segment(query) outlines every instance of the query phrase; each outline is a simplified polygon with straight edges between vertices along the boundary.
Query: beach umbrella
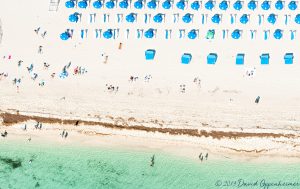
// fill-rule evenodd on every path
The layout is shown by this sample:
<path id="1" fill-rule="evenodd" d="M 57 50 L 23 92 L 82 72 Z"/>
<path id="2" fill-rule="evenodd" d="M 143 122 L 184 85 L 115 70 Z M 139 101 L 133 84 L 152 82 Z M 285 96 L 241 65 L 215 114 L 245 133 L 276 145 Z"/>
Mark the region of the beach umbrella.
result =
<path id="1" fill-rule="evenodd" d="M 152 0 L 148 2 L 147 5 L 149 9 L 156 9 L 157 5 L 157 4 L 155 0 Z"/>
<path id="2" fill-rule="evenodd" d="M 241 36 L 240 30 L 238 29 L 237 29 L 233 31 L 231 35 L 233 39 L 239 39 Z"/>
<path id="3" fill-rule="evenodd" d="M 290 10 L 294 10 L 297 9 L 297 5 L 295 1 L 290 1 L 290 4 L 289 2 L 288 6 Z"/>
<path id="4" fill-rule="evenodd" d="M 195 29 L 191 30 L 188 34 L 188 38 L 191 39 L 195 39 L 197 37 L 197 33 Z"/>
<path id="5" fill-rule="evenodd" d="M 199 1 L 195 1 L 191 4 L 191 8 L 194 10 L 198 10 L 200 8 L 200 4 Z"/>
<path id="6" fill-rule="evenodd" d="M 107 39 L 108 39 L 112 38 L 113 34 L 112 29 L 110 29 L 106 30 L 103 34 L 103 37 Z"/>
<path id="7" fill-rule="evenodd" d="M 134 13 L 131 13 L 126 16 L 126 21 L 131 23 L 135 21 L 135 17 Z"/>
<path id="8" fill-rule="evenodd" d="M 106 2 L 105 6 L 106 4 L 106 8 L 111 9 L 112 9 L 116 6 L 115 5 L 114 1 L 110 0 L 111 1 Z"/>
<path id="9" fill-rule="evenodd" d="M 278 0 L 275 4 L 275 8 L 278 10 L 282 10 L 284 6 L 282 1 L 280 0 Z"/>
<path id="10" fill-rule="evenodd" d="M 219 4 L 219 8 L 222 10 L 227 10 L 228 6 L 228 2 L 225 0 L 224 0 Z"/>
<path id="11" fill-rule="evenodd" d="M 154 36 L 154 31 L 151 27 L 151 29 L 148 29 L 144 34 L 145 37 L 148 38 L 153 38 Z"/>
<path id="12" fill-rule="evenodd" d="M 134 3 L 134 7 L 137 9 L 142 9 L 143 8 L 143 4 L 142 0 L 139 0 Z"/>
<path id="13" fill-rule="evenodd" d="M 176 7 L 179 9 L 184 10 L 185 6 L 185 4 L 184 0 L 180 0 L 180 1 L 176 3 Z"/>
<path id="14" fill-rule="evenodd" d="M 171 8 L 171 4 L 170 0 L 167 0 L 162 3 L 162 7 L 165 9 L 170 9 Z"/>
<path id="15" fill-rule="evenodd" d="M 191 14 L 188 13 L 186 14 L 182 17 L 182 21 L 186 23 L 190 23 L 192 20 Z"/>
<path id="16" fill-rule="evenodd" d="M 282 30 L 278 29 L 277 28 L 273 34 L 274 38 L 277 39 L 281 39 L 283 35 L 282 32 Z"/>
<path id="17" fill-rule="evenodd" d="M 94 2 L 93 5 L 94 8 L 99 9 L 102 7 L 102 2 L 99 0 L 98 0 Z"/>
<path id="18" fill-rule="evenodd" d="M 119 7 L 123 9 L 127 9 L 129 5 L 127 0 L 122 0 L 124 1 L 119 2 Z"/>
<path id="19" fill-rule="evenodd" d="M 234 9 L 237 10 L 241 10 L 242 8 L 242 4 L 240 0 L 236 1 L 233 5 Z"/>
<path id="20" fill-rule="evenodd" d="M 74 13 L 69 16 L 69 21 L 72 22 L 78 22 L 79 19 L 78 14 L 79 13 Z"/>
<path id="21" fill-rule="evenodd" d="M 275 24 L 276 20 L 276 15 L 274 14 L 270 14 L 267 19 L 269 23 L 274 24 Z"/>
<path id="22" fill-rule="evenodd" d="M 156 14 L 153 18 L 154 22 L 159 23 L 161 23 L 163 21 L 163 17 L 161 13 Z"/>
<path id="23" fill-rule="evenodd" d="M 74 8 L 75 6 L 75 4 L 73 0 L 69 0 L 68 2 L 67 0 L 65 4 L 66 8 Z"/>
<path id="24" fill-rule="evenodd" d="M 256 2 L 253 0 L 251 0 L 248 4 L 248 8 L 251 10 L 255 10 L 256 8 Z"/>
<path id="25" fill-rule="evenodd" d="M 269 1 L 265 1 L 261 4 L 261 8 L 264 10 L 269 10 L 270 9 L 270 5 Z"/>
<path id="26" fill-rule="evenodd" d="M 206 35 L 206 39 L 214 39 L 215 31 L 216 30 L 212 29 L 210 31 L 209 29 Z"/>
<path id="27" fill-rule="evenodd" d="M 68 77 L 68 72 L 65 70 L 61 72 L 59 76 L 59 77 L 63 79 L 67 77 Z"/>
<path id="28" fill-rule="evenodd" d="M 220 23 L 221 19 L 219 14 L 215 14 L 211 19 L 212 22 L 218 24 Z"/>
<path id="29" fill-rule="evenodd" d="M 68 40 L 70 38 L 70 34 L 67 32 L 65 32 L 61 34 L 60 35 L 61 40 Z"/>
<path id="30" fill-rule="evenodd" d="M 295 22 L 298 24 L 300 24 L 300 14 L 297 14 L 295 17 Z"/>
<path id="31" fill-rule="evenodd" d="M 208 10 L 212 10 L 214 8 L 214 4 L 212 0 L 210 0 L 205 3 L 205 8 Z"/>
<path id="32" fill-rule="evenodd" d="M 243 14 L 240 18 L 240 22 L 243 24 L 246 24 L 249 20 L 249 19 L 247 14 Z"/>
<path id="33" fill-rule="evenodd" d="M 83 8 L 83 9 L 87 8 L 88 4 L 86 0 L 83 0 L 78 2 L 78 6 L 79 8 Z"/>

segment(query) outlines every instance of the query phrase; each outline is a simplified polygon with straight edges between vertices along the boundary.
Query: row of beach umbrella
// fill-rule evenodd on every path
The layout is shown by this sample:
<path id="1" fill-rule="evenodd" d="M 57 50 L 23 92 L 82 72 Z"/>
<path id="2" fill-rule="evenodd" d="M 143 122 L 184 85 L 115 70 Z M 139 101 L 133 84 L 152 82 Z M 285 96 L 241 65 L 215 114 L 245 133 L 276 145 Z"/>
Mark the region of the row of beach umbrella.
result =
<path id="1" fill-rule="evenodd" d="M 100 9 L 104 7 L 108 9 L 112 9 L 117 7 L 117 4 L 119 8 L 126 9 L 130 8 L 131 3 L 133 3 L 133 7 L 136 9 L 141 9 L 146 7 L 150 9 L 154 9 L 158 8 L 159 3 L 155 0 L 151 0 L 147 2 L 144 0 L 134 0 L 134 2 L 131 2 L 131 0 L 121 0 L 119 3 L 115 0 L 106 0 L 108 1 L 101 0 L 97 0 L 92 2 L 92 6 L 96 9 Z M 176 2 L 172 0 L 164 0 L 161 5 L 163 9 L 172 9 L 174 4 L 178 9 L 185 10 L 188 6 L 188 1 L 184 0 L 180 0 Z M 198 10 L 202 7 L 202 3 L 204 4 L 204 8 L 208 10 L 213 10 L 218 4 L 213 0 L 209 0 L 205 2 L 196 0 L 189 4 L 192 10 Z M 251 0 L 247 2 L 240 0 L 236 0 L 232 6 L 235 10 L 241 10 L 245 5 L 245 3 L 249 10 L 254 10 L 258 8 L 259 4 L 257 0 Z M 277 0 L 274 5 L 274 8 L 278 10 L 283 10 L 286 6 L 290 10 L 295 11 L 298 7 L 298 2 L 293 0 L 286 2 L 281 0 Z M 222 0 L 218 5 L 219 9 L 225 11 L 230 7 L 230 0 Z M 259 3 L 262 10 L 266 10 L 266 11 L 271 9 L 271 0 L 265 0 Z M 90 6 L 88 0 L 80 0 L 77 4 L 79 8 L 85 9 Z M 74 8 L 76 7 L 76 0 L 69 0 L 64 3 L 67 8 Z"/>

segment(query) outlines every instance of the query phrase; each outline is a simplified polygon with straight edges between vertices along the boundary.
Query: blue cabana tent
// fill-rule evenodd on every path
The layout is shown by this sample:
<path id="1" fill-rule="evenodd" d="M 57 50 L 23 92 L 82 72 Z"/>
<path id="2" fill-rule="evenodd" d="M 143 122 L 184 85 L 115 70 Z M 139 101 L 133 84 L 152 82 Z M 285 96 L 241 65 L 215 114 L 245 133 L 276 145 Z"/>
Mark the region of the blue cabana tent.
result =
<path id="1" fill-rule="evenodd" d="M 148 2 L 147 5 L 149 9 L 156 9 L 157 5 L 157 4 L 155 0 L 152 0 Z"/>
<path id="2" fill-rule="evenodd" d="M 197 37 L 197 33 L 195 29 L 191 30 L 188 34 L 188 38 L 191 39 L 195 39 Z"/>
<path id="3" fill-rule="evenodd" d="M 245 24 L 249 21 L 248 15 L 247 14 L 243 14 L 240 18 L 240 23 Z"/>
<path id="4" fill-rule="evenodd" d="M 219 4 L 219 8 L 222 10 L 227 10 L 228 6 L 228 2 L 225 0 L 224 0 Z"/>
<path id="5" fill-rule="evenodd" d="M 276 29 L 273 34 L 274 38 L 277 39 L 281 39 L 283 35 L 282 32 L 282 30 L 278 29 Z"/>
<path id="6" fill-rule="evenodd" d="M 280 0 L 278 0 L 275 4 L 275 8 L 278 10 L 282 10 L 284 6 L 282 1 Z"/>
<path id="7" fill-rule="evenodd" d="M 294 59 L 293 53 L 286 53 L 284 57 L 285 64 L 293 64 L 293 57 Z"/>
<path id="8" fill-rule="evenodd" d="M 119 7 L 123 9 L 127 9 L 129 5 L 129 4 L 127 0 L 124 0 L 119 2 Z"/>
<path id="9" fill-rule="evenodd" d="M 300 24 L 300 14 L 297 14 L 295 17 L 295 22 L 298 24 Z"/>
<path id="10" fill-rule="evenodd" d="M 67 0 L 65 4 L 66 8 L 74 8 L 75 6 L 75 4 L 73 0 L 69 0 L 68 2 Z"/>
<path id="11" fill-rule="evenodd" d="M 78 22 L 79 18 L 78 13 L 76 12 L 74 13 L 69 16 L 69 21 L 72 22 Z"/>
<path id="12" fill-rule="evenodd" d="M 186 14 L 182 17 L 182 21 L 186 23 L 190 23 L 192 21 L 192 17 L 191 14 L 188 13 Z"/>
<path id="13" fill-rule="evenodd" d="M 153 60 L 155 56 L 156 52 L 154 49 L 149 49 L 145 51 L 145 59 L 148 60 Z"/>
<path id="14" fill-rule="evenodd" d="M 192 59 L 192 55 L 188 53 L 184 53 L 181 58 L 181 63 L 184 64 L 189 64 L 190 63 Z"/>
<path id="15" fill-rule="evenodd" d="M 133 13 L 131 13 L 127 15 L 125 19 L 126 19 L 127 22 L 133 23 L 135 20 L 135 14 Z"/>
<path id="16" fill-rule="evenodd" d="M 113 37 L 113 34 L 112 29 L 110 29 L 106 30 L 104 33 L 103 31 L 103 36 L 104 38 L 109 39 Z"/>
<path id="17" fill-rule="evenodd" d="M 263 54 L 260 56 L 261 64 L 269 64 L 269 59 L 270 57 L 268 53 L 264 53 L 266 54 Z"/>
<path id="18" fill-rule="evenodd" d="M 261 4 L 261 8 L 264 10 L 269 10 L 270 8 L 270 2 L 266 0 Z"/>
<path id="19" fill-rule="evenodd" d="M 153 38 L 154 36 L 154 29 L 151 28 L 147 30 L 144 34 L 145 37 L 148 38 Z"/>
<path id="20" fill-rule="evenodd" d="M 161 13 L 156 14 L 153 18 L 154 22 L 159 23 L 161 23 L 163 21 L 163 17 Z"/>
<path id="21" fill-rule="evenodd" d="M 78 2 L 78 6 L 79 8 L 83 8 L 83 9 L 87 8 L 88 5 L 87 0 L 83 0 Z"/>
<path id="22" fill-rule="evenodd" d="M 60 35 L 61 40 L 68 40 L 70 38 L 70 34 L 67 32 L 65 32 L 61 34 Z"/>
<path id="23" fill-rule="evenodd" d="M 214 4 L 212 0 L 210 0 L 205 3 L 205 8 L 208 10 L 212 10 L 214 8 Z"/>
<path id="24" fill-rule="evenodd" d="M 239 0 L 237 0 L 233 5 L 234 9 L 237 10 L 241 10 L 242 8 L 242 2 Z"/>
<path id="25" fill-rule="evenodd" d="M 63 70 L 59 75 L 60 78 L 63 79 L 67 77 L 68 77 L 68 72 L 65 70 Z"/>
<path id="26" fill-rule="evenodd" d="M 210 53 L 207 57 L 207 64 L 215 64 L 217 60 L 217 56 L 218 57 L 216 53 Z"/>
<path id="27" fill-rule="evenodd" d="M 171 8 L 171 4 L 170 0 L 166 0 L 162 3 L 162 7 L 165 9 L 170 9 Z"/>
<path id="28" fill-rule="evenodd" d="M 215 14 L 211 19 L 212 22 L 218 24 L 220 23 L 221 19 L 219 14 Z"/>
<path id="29" fill-rule="evenodd" d="M 236 59 L 236 65 L 243 65 L 244 63 L 244 56 L 246 56 L 242 53 L 238 53 L 240 54 L 237 54 Z"/>
<path id="30" fill-rule="evenodd" d="M 195 2 L 191 3 L 191 7 L 192 9 L 197 11 L 200 7 L 200 5 L 199 1 L 193 1 Z"/>
<path id="31" fill-rule="evenodd" d="M 267 19 L 269 23 L 274 24 L 275 24 L 276 20 L 276 15 L 272 13 L 272 14 L 269 15 Z"/>
<path id="32" fill-rule="evenodd" d="M 142 9 L 143 8 L 143 4 L 142 0 L 139 0 L 134 3 L 134 7 L 137 9 Z"/>
<path id="33" fill-rule="evenodd" d="M 176 7 L 179 9 L 184 10 L 185 6 L 185 1 L 183 0 L 181 0 L 176 3 Z"/>
<path id="34" fill-rule="evenodd" d="M 296 1 L 290 1 L 290 4 L 289 2 L 288 6 L 290 10 L 296 10 L 297 9 L 297 5 Z"/>
<path id="35" fill-rule="evenodd" d="M 253 0 L 251 0 L 248 4 L 248 8 L 251 10 L 255 10 L 257 5 L 256 6 L 256 2 Z"/>
<path id="36" fill-rule="evenodd" d="M 114 1 L 111 0 L 105 3 L 106 7 L 106 8 L 111 9 L 112 9 L 116 6 L 115 5 Z"/>
<path id="37" fill-rule="evenodd" d="M 96 0 L 98 1 L 93 2 L 93 7 L 97 9 L 100 9 L 103 5 L 101 1 L 100 0 Z"/>
<path id="38" fill-rule="evenodd" d="M 231 35 L 233 39 L 239 39 L 241 36 L 241 31 L 239 29 L 235 29 L 232 33 Z"/>

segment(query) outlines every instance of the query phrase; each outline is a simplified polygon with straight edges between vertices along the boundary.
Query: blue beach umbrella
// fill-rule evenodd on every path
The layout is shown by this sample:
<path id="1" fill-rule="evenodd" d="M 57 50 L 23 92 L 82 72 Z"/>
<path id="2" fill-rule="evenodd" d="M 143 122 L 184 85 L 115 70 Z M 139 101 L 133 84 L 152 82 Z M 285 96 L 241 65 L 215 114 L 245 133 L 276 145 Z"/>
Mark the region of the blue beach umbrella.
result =
<path id="1" fill-rule="evenodd" d="M 251 10 L 255 10 L 256 8 L 256 2 L 253 0 L 251 0 L 248 4 L 248 8 Z"/>
<path id="2" fill-rule="evenodd" d="M 150 9 L 156 9 L 157 5 L 157 4 L 155 0 L 152 0 L 147 3 L 147 7 Z"/>
<path id="3" fill-rule="evenodd" d="M 228 2 L 225 0 L 224 0 L 219 4 L 219 8 L 222 10 L 227 10 L 228 6 Z"/>
<path id="4" fill-rule="evenodd" d="M 280 0 L 278 0 L 275 4 L 275 8 L 278 10 L 282 10 L 284 6 L 282 1 Z"/>
<path id="5" fill-rule="evenodd" d="M 210 0 L 205 3 L 205 8 L 208 10 L 212 10 L 214 8 L 214 4 L 212 0 Z"/>
<path id="6" fill-rule="evenodd" d="M 191 39 L 195 39 L 197 37 L 197 33 L 195 29 L 191 30 L 188 34 L 188 38 Z"/>
<path id="7" fill-rule="evenodd" d="M 237 1 L 233 4 L 234 9 L 237 10 L 241 10 L 242 8 L 242 2 L 239 0 Z"/>
<path id="8" fill-rule="evenodd" d="M 66 79 L 64 78 L 68 77 L 68 72 L 66 70 L 62 71 L 59 75 L 59 77 L 62 79 Z"/>
<path id="9" fill-rule="evenodd" d="M 61 34 L 60 35 L 61 40 L 67 40 L 71 37 L 70 36 L 68 32 L 65 32 Z"/>
<path id="10" fill-rule="evenodd" d="M 135 21 L 135 18 L 134 13 L 131 13 L 126 16 L 126 21 L 131 23 Z"/>
<path id="11" fill-rule="evenodd" d="M 176 3 L 176 7 L 179 9 L 184 10 L 185 6 L 185 4 L 184 0 L 180 0 L 180 1 Z"/>
<path id="12" fill-rule="evenodd" d="M 274 38 L 277 39 L 281 39 L 283 35 L 282 32 L 282 30 L 278 29 L 277 28 L 273 34 Z"/>
<path id="13" fill-rule="evenodd" d="M 200 8 L 200 4 L 199 1 L 195 1 L 191 4 L 191 8 L 194 10 L 198 10 Z"/>
<path id="14" fill-rule="evenodd" d="M 79 8 L 83 8 L 83 9 L 87 8 L 88 4 L 86 0 L 83 0 L 78 2 L 78 6 Z"/>
<path id="15" fill-rule="evenodd" d="M 261 4 L 261 8 L 264 10 L 269 10 L 270 9 L 270 5 L 269 1 L 265 1 Z"/>
<path id="16" fill-rule="evenodd" d="M 170 0 L 167 0 L 162 3 L 162 7 L 165 9 L 170 9 L 171 8 L 171 4 Z"/>
<path id="17" fill-rule="evenodd" d="M 274 24 L 275 24 L 276 20 L 276 15 L 274 14 L 270 14 L 267 19 L 269 23 Z"/>
<path id="18" fill-rule="evenodd" d="M 211 19 L 212 22 L 218 24 L 220 23 L 221 19 L 219 14 L 215 14 Z"/>
<path id="19" fill-rule="evenodd" d="M 107 39 L 108 39 L 112 38 L 113 34 L 112 29 L 110 29 L 106 30 L 103 34 L 103 37 Z"/>
<path id="20" fill-rule="evenodd" d="M 191 14 L 188 13 L 186 14 L 182 17 L 182 21 L 186 23 L 190 23 L 192 20 Z"/>
<path id="21" fill-rule="evenodd" d="M 239 39 L 241 36 L 240 30 L 238 29 L 237 29 L 233 31 L 231 35 L 233 39 Z"/>
<path id="22" fill-rule="evenodd" d="M 115 5 L 114 1 L 110 0 L 111 1 L 106 2 L 105 6 L 106 4 L 106 8 L 111 9 L 112 9 L 116 6 Z"/>
<path id="23" fill-rule="evenodd" d="M 154 22 L 159 23 L 161 23 L 163 21 L 163 17 L 161 13 L 156 14 L 153 18 Z"/>
<path id="24" fill-rule="evenodd" d="M 297 5 L 295 1 L 290 1 L 290 4 L 289 2 L 288 6 L 290 10 L 294 10 L 297 9 Z"/>
<path id="25" fill-rule="evenodd" d="M 93 7 L 97 9 L 100 9 L 103 5 L 101 1 L 100 0 L 96 0 L 98 1 L 93 2 Z"/>
<path id="26" fill-rule="evenodd" d="M 69 21 L 72 22 L 78 22 L 79 19 L 78 14 L 79 13 L 74 13 L 69 16 Z"/>
<path id="27" fill-rule="evenodd" d="M 66 8 L 74 8 L 75 6 L 75 4 L 73 0 L 70 0 L 65 3 Z"/>
<path id="28" fill-rule="evenodd" d="M 249 19 L 247 14 L 243 14 L 240 18 L 240 22 L 243 24 L 246 24 L 249 20 Z"/>
<path id="29" fill-rule="evenodd" d="M 297 14 L 295 17 L 295 22 L 298 24 L 300 24 L 300 14 Z"/>
<path id="30" fill-rule="evenodd" d="M 143 4 L 142 0 L 139 0 L 134 3 L 134 7 L 137 9 L 142 9 L 143 8 Z"/>
<path id="31" fill-rule="evenodd" d="M 119 2 L 119 7 L 123 9 L 127 9 L 129 5 L 127 0 L 122 0 L 124 1 Z"/>
<path id="32" fill-rule="evenodd" d="M 148 38 L 153 38 L 154 36 L 154 31 L 151 27 L 151 29 L 148 29 L 144 34 L 145 37 Z"/>

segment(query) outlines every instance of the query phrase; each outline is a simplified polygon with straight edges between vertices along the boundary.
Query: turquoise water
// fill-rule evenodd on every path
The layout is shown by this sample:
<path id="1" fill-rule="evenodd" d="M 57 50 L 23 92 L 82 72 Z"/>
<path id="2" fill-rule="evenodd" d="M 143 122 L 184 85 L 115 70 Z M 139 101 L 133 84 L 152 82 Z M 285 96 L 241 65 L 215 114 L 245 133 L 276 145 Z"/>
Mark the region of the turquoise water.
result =
<path id="1" fill-rule="evenodd" d="M 271 186 L 268 188 L 300 188 L 300 164 L 282 164 L 240 163 L 228 160 L 220 162 L 205 161 L 201 162 L 175 157 L 167 154 L 155 153 L 155 163 L 154 167 L 150 167 L 150 159 L 154 152 L 131 152 L 127 150 L 98 148 L 67 145 L 60 146 L 56 145 L 45 144 L 13 143 L 0 140 L 0 189 L 31 189 L 35 188 L 48 189 L 67 189 L 71 188 L 80 189 L 161 189 L 188 189 L 235 188 L 264 188 L 262 184 L 263 180 L 268 183 L 285 182 L 298 182 L 299 186 L 279 187 Z"/>

